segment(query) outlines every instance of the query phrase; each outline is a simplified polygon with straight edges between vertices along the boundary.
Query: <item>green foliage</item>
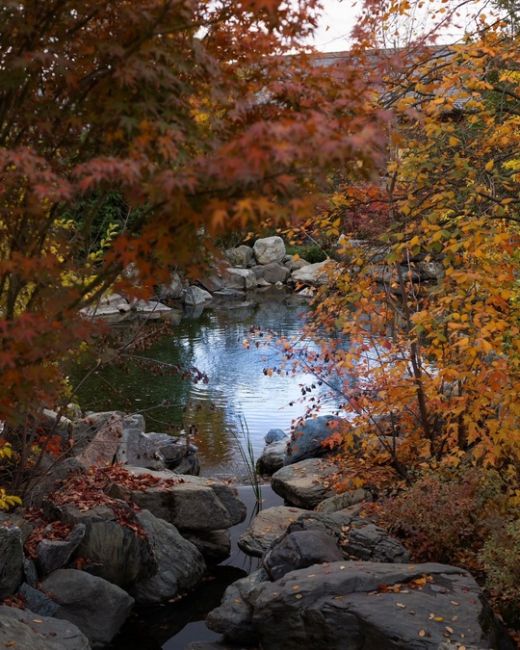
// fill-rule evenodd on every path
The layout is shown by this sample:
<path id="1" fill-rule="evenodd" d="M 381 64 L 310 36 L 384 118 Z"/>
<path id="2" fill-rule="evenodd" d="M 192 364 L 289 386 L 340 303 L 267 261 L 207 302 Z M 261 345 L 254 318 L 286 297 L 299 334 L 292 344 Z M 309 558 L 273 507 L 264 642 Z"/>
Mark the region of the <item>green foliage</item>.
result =
<path id="1" fill-rule="evenodd" d="M 311 244 L 309 245 L 291 245 L 286 248 L 288 255 L 297 255 L 301 258 L 311 263 L 316 263 L 324 261 L 327 257 L 327 253 L 323 248 L 316 244 Z"/>

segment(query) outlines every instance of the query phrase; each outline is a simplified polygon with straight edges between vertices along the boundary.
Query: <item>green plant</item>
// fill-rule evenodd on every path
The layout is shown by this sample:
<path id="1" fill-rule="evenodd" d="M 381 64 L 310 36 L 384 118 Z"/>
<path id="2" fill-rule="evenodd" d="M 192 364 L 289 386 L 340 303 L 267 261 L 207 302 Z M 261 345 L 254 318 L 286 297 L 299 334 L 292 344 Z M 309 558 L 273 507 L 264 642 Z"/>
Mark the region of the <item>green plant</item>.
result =
<path id="1" fill-rule="evenodd" d="M 292 255 L 297 255 L 301 258 L 311 263 L 316 263 L 321 262 L 328 258 L 325 250 L 317 244 L 311 244 L 309 245 L 298 245 L 286 246 L 287 254 Z"/>

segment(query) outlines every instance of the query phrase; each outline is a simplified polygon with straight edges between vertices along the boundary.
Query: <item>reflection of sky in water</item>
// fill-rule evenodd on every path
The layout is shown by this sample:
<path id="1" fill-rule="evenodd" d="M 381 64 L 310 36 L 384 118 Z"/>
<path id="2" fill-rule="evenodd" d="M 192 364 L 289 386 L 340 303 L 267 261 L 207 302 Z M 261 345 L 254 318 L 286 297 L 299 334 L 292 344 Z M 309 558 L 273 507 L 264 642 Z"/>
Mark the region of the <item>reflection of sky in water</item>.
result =
<path id="1" fill-rule="evenodd" d="M 277 291 L 272 299 L 265 299 L 248 309 L 233 309 L 219 308 L 205 311 L 200 318 L 183 320 L 180 325 L 174 327 L 173 335 L 167 336 L 147 352 L 146 356 L 187 367 L 195 367 L 208 376 L 208 383 L 197 383 L 171 375 L 155 375 L 137 367 L 106 369 L 87 382 L 82 391 L 82 407 L 93 410 L 120 409 L 125 411 L 142 409 L 146 417 L 148 431 L 168 430 L 168 425 L 186 429 L 193 425 L 198 430 L 194 441 L 199 446 L 204 473 L 244 474 L 244 465 L 235 439 L 244 435 L 238 419 L 243 418 L 248 428 L 256 457 L 262 452 L 264 436 L 270 428 L 280 428 L 288 432 L 292 421 L 305 413 L 307 406 L 302 400 L 301 386 L 312 384 L 315 378 L 305 374 L 265 376 L 263 369 L 279 365 L 281 357 L 274 345 L 255 347 L 249 330 L 256 325 L 264 331 L 272 330 L 275 335 L 296 336 L 300 335 L 306 306 L 283 293 Z M 170 401 L 168 408 L 155 408 L 164 400 Z M 252 342 L 250 349 L 243 347 L 246 338 Z M 328 411 L 332 411 L 333 403 L 329 398 Z M 322 412 L 327 412 L 326 400 Z"/>

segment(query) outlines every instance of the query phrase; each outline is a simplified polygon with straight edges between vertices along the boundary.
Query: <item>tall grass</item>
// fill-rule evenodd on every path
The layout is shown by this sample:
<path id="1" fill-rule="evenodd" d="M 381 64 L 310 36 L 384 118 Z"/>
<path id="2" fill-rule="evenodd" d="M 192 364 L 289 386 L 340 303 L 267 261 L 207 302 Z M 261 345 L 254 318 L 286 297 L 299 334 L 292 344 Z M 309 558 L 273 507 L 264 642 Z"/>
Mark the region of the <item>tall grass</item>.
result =
<path id="1" fill-rule="evenodd" d="M 237 419 L 238 421 L 238 431 L 232 430 L 232 434 L 237 443 L 241 457 L 247 469 L 248 478 L 248 482 L 251 486 L 256 499 L 256 507 L 257 511 L 261 509 L 262 497 L 261 483 L 256 468 L 256 460 L 250 430 L 244 417 L 240 414 Z"/>

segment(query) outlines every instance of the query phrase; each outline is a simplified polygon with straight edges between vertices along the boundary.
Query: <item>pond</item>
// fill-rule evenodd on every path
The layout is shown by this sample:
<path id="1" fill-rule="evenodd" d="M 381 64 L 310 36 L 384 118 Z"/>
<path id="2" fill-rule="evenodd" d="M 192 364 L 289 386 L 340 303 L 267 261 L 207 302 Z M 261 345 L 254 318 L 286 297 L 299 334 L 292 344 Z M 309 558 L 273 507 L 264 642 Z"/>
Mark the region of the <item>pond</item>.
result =
<path id="1" fill-rule="evenodd" d="M 119 365 L 106 367 L 90 376 L 82 385 L 78 396 L 83 409 L 97 411 L 117 409 L 128 412 L 142 412 L 146 419 L 147 431 L 193 431 L 193 442 L 198 445 L 203 475 L 244 479 L 247 473 L 242 451 L 250 438 L 255 459 L 261 454 L 265 435 L 270 428 L 279 428 L 289 432 L 292 422 L 306 413 L 306 403 L 302 399 L 302 390 L 316 381 L 307 374 L 269 375 L 265 370 L 280 363 L 280 351 L 273 345 L 264 345 L 264 337 L 251 335 L 251 328 L 257 327 L 264 332 L 272 331 L 276 336 L 301 336 L 302 327 L 309 308 L 306 301 L 283 290 L 257 293 L 245 303 L 230 300 L 218 302 L 201 314 L 187 315 L 142 355 L 186 369 L 194 367 L 207 376 L 207 383 L 171 373 L 155 375 L 130 361 L 124 368 Z M 322 413 L 332 412 L 337 404 L 322 390 Z M 247 338 L 251 343 L 248 350 L 243 344 Z M 76 369 L 73 379 L 80 378 L 80 371 Z"/>

